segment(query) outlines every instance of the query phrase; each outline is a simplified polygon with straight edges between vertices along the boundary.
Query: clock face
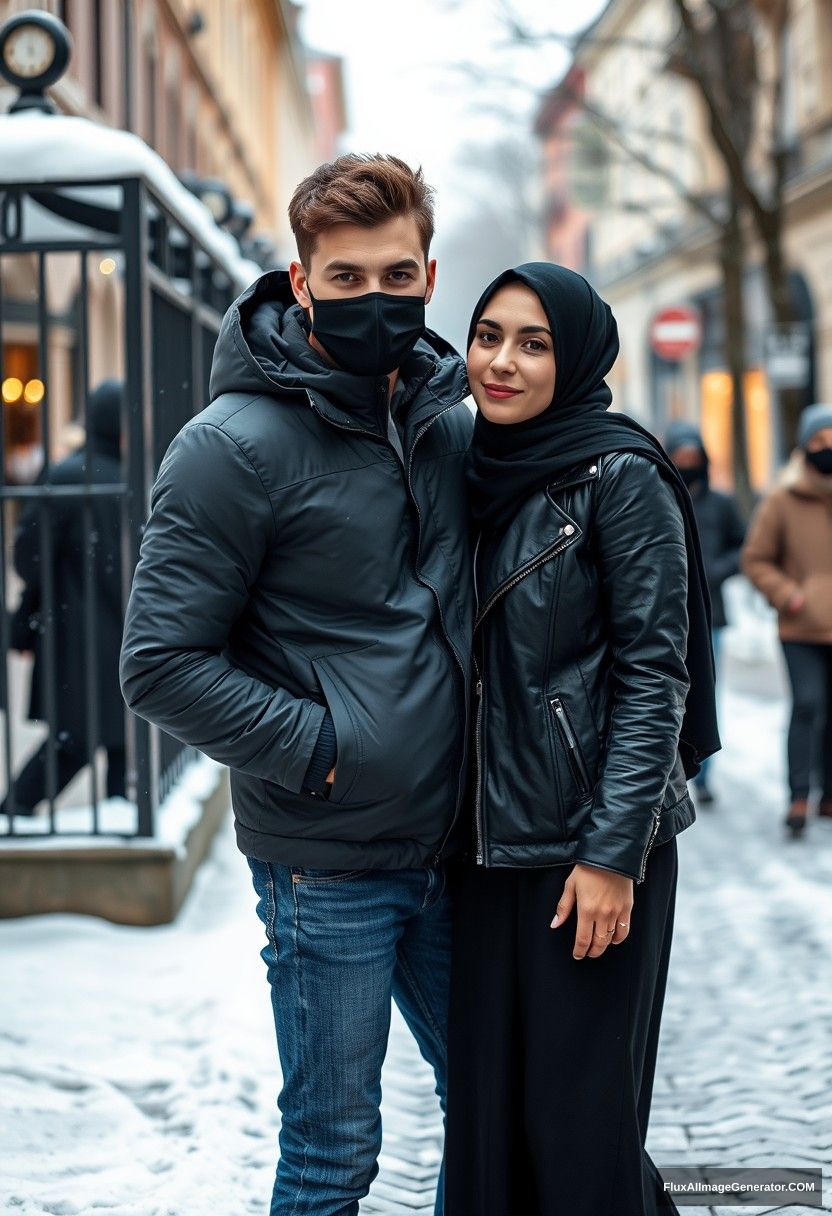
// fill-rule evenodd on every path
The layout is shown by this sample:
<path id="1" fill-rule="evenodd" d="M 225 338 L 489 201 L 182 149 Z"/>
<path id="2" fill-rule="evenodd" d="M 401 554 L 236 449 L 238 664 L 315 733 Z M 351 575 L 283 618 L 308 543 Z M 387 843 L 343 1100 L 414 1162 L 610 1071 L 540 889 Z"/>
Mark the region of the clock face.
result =
<path id="1" fill-rule="evenodd" d="M 49 68 L 55 57 L 56 51 L 55 42 L 49 31 L 37 25 L 20 25 L 11 31 L 3 46 L 3 60 L 8 70 L 20 78 L 33 79 L 41 76 Z"/>

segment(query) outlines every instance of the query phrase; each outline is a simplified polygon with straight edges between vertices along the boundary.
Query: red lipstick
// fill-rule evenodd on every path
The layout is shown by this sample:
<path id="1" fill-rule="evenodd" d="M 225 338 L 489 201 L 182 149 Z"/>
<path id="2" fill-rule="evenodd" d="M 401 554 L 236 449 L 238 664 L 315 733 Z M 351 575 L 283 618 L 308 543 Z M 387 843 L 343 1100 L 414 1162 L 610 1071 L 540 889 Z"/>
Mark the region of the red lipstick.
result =
<path id="1" fill-rule="evenodd" d="M 485 383 L 483 387 L 487 395 L 494 400 L 507 400 L 523 391 L 519 389 L 514 389 L 504 385 L 489 383 Z"/>

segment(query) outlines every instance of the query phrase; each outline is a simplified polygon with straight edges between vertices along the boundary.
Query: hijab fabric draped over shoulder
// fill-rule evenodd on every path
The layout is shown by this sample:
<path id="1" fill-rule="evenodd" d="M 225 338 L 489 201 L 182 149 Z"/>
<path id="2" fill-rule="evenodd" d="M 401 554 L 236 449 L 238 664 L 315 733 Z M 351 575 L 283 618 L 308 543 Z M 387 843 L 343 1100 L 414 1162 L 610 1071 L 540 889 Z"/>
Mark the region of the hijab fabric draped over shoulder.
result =
<path id="1" fill-rule="evenodd" d="M 519 281 L 536 293 L 547 316 L 553 339 L 556 372 L 554 397 L 547 409 L 533 418 L 514 424 L 493 423 L 478 412 L 469 460 L 468 479 L 472 511 L 476 525 L 485 534 L 503 533 L 528 497 L 568 471 L 613 452 L 634 452 L 655 463 L 673 490 L 684 521 L 688 563 L 688 604 L 689 632 L 686 662 L 690 681 L 680 745 L 688 777 L 695 775 L 703 759 L 720 748 L 716 719 L 710 602 L 691 498 L 677 470 L 656 438 L 629 416 L 609 410 L 613 396 L 606 380 L 619 351 L 617 325 L 610 308 L 581 275 L 555 264 L 534 261 L 503 272 L 486 289 L 475 307 L 468 333 L 469 350 L 486 305 L 500 288 Z"/>

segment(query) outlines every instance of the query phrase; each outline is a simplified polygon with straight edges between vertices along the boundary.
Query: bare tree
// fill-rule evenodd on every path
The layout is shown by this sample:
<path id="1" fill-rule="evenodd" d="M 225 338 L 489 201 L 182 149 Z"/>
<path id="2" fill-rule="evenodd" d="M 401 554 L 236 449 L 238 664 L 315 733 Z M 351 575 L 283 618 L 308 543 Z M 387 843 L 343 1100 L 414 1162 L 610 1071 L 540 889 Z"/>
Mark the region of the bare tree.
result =
<path id="1" fill-rule="evenodd" d="M 760 241 L 772 315 L 777 323 L 788 324 L 796 319 L 784 248 L 785 192 L 791 150 L 786 129 L 785 84 L 787 69 L 787 29 L 793 11 L 789 0 L 709 0 L 694 10 L 686 0 L 672 0 L 680 19 L 680 27 L 669 65 L 690 80 L 705 106 L 714 145 L 723 162 L 731 196 L 750 217 Z M 782 391 L 780 401 L 786 440 L 793 442 L 802 401 L 800 391 Z M 767 74 L 761 70 L 759 50 L 760 34 L 766 35 L 771 51 Z M 760 175 L 752 161 L 752 151 L 758 151 L 764 170 Z M 755 131 L 760 144 L 754 148 Z"/>
<path id="2" fill-rule="evenodd" d="M 782 325 L 796 320 L 784 244 L 785 190 L 791 151 L 787 136 L 784 85 L 787 68 L 787 31 L 791 13 L 791 0 L 669 0 L 680 19 L 678 29 L 670 43 L 630 37 L 605 39 L 592 28 L 574 36 L 551 30 L 533 30 L 520 18 L 511 0 L 500 0 L 508 45 L 534 47 L 546 42 L 556 43 L 575 53 L 580 46 L 629 47 L 655 60 L 655 71 L 678 74 L 690 82 L 704 105 L 712 143 L 724 166 L 726 181 L 725 199 L 713 201 L 689 189 L 680 174 L 654 153 L 655 141 L 644 142 L 644 132 L 575 91 L 571 98 L 617 151 L 664 181 L 692 212 L 705 219 L 716 236 L 725 308 L 725 356 L 733 387 L 732 427 L 736 489 L 746 507 L 751 501 L 745 430 L 746 319 L 743 298 L 743 280 L 750 261 L 747 229 L 757 236 L 763 251 L 763 268 L 772 318 Z M 781 391 L 779 400 L 786 442 L 793 441 L 802 400 L 800 390 Z M 570 91 L 568 74 L 559 89 Z M 760 55 L 763 43 L 770 49 L 767 57 Z"/>

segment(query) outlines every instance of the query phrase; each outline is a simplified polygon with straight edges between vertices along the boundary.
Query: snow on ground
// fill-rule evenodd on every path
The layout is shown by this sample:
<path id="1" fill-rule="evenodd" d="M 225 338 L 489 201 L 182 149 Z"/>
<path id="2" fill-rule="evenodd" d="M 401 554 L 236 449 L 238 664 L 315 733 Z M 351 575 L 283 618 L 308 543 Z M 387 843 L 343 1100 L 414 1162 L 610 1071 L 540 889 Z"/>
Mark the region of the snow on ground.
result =
<path id="1" fill-rule="evenodd" d="M 174 926 L 134 929 L 67 914 L 0 922 L 0 1211 L 15 1216 L 241 1216 L 266 1213 L 276 1157 L 278 1068 L 255 895 L 228 821 Z M 659 1165 L 685 1162 L 798 1164 L 802 1146 L 816 1164 L 820 1145 L 832 1146 L 823 1077 L 832 1075 L 827 968 L 832 950 L 832 825 L 812 823 L 807 842 L 784 843 L 783 733 L 787 714 L 770 635 L 761 628 L 759 647 L 730 647 L 722 720 L 725 751 L 717 760 L 713 778 L 721 803 L 680 839 L 681 878 L 676 937 L 649 1143 Z M 429 1078 L 398 1018 L 394 1018 L 390 1067 L 385 1080 L 385 1147 L 381 1173 L 363 1209 L 379 1213 L 428 1212 L 440 1133 Z"/>
<path id="2" fill-rule="evenodd" d="M 202 1216 L 263 1211 L 275 1164 L 277 1064 L 265 969 L 258 953 L 264 943 L 247 865 L 237 851 L 229 821 L 175 925 L 141 930 L 65 914 L 0 922 L 3 991 L 0 1030 L 0 1208 L 18 1216 L 106 1212 L 116 1216 Z"/>

